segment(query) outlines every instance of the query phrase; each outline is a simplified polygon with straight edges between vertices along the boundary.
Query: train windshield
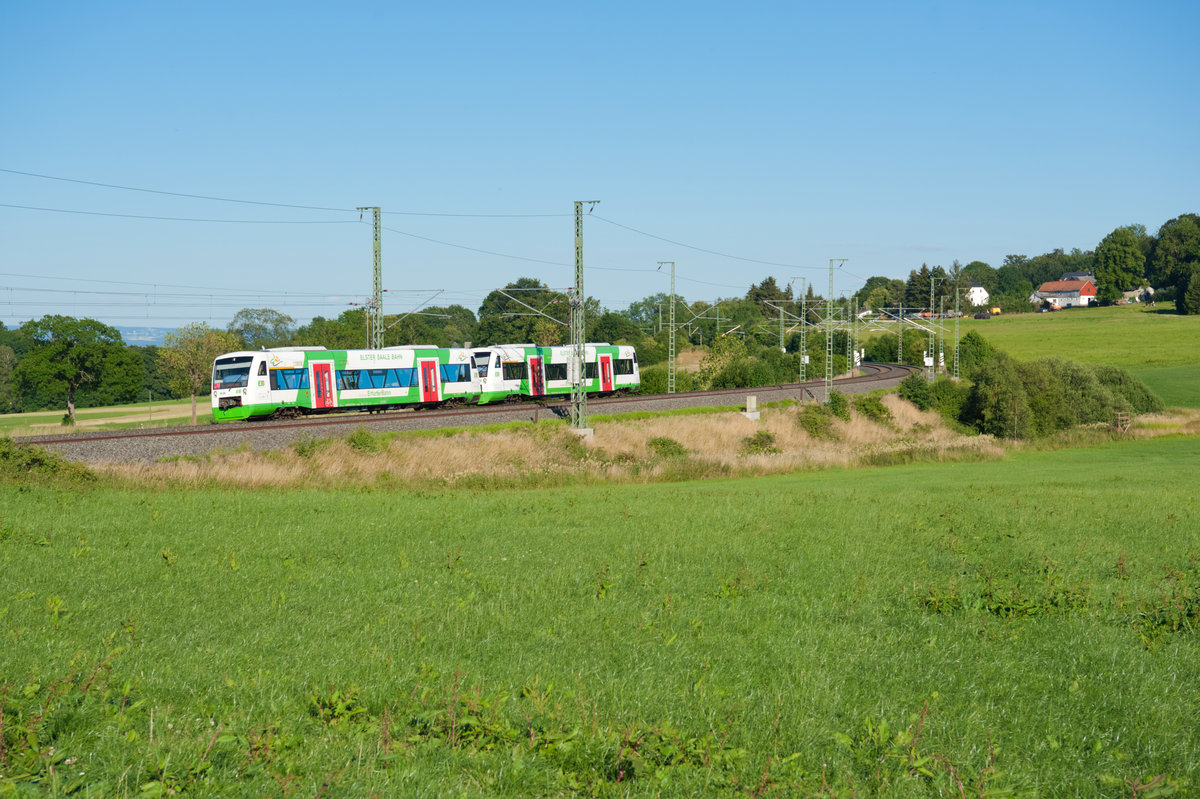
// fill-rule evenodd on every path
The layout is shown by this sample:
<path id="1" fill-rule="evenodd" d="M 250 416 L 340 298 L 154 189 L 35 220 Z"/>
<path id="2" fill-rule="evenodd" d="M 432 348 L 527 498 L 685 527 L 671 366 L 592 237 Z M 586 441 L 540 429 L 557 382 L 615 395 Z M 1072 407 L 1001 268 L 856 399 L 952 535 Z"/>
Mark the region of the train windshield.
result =
<path id="1" fill-rule="evenodd" d="M 486 377 L 488 373 L 491 355 L 490 351 L 485 350 L 483 351 L 475 351 L 473 354 L 473 360 L 478 376 L 482 378 Z"/>
<path id="2" fill-rule="evenodd" d="M 213 375 L 213 389 L 224 389 L 242 387 L 246 386 L 248 382 L 253 356 L 237 356 L 233 357 L 217 359 L 214 364 Z"/>

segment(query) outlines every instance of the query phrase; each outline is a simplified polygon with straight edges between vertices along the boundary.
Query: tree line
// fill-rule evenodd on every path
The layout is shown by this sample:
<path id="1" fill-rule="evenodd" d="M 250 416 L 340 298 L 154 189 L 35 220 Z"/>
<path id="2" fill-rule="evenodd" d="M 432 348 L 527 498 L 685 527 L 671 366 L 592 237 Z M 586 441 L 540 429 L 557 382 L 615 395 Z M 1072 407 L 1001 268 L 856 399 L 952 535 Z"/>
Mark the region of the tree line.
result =
<path id="1" fill-rule="evenodd" d="M 989 294 L 988 304 L 1009 311 L 1028 311 L 1031 306 L 1029 296 L 1044 283 L 1058 280 L 1066 273 L 1094 273 L 1099 304 L 1119 302 L 1123 294 L 1145 287 L 1154 287 L 1156 301 L 1174 301 L 1180 313 L 1200 314 L 1200 281 L 1195 276 L 1200 270 L 1200 216 L 1189 212 L 1165 222 L 1153 236 L 1141 223 L 1115 228 L 1092 251 L 1058 249 L 1038 256 L 1009 254 L 998 268 L 978 260 L 962 265 L 956 260 L 950 268 L 924 265 L 918 270 L 912 270 L 907 280 L 874 276 L 853 296 L 860 307 L 872 308 L 953 309 L 956 291 L 961 309 L 969 306 L 964 297 L 971 284 L 981 285 Z"/>

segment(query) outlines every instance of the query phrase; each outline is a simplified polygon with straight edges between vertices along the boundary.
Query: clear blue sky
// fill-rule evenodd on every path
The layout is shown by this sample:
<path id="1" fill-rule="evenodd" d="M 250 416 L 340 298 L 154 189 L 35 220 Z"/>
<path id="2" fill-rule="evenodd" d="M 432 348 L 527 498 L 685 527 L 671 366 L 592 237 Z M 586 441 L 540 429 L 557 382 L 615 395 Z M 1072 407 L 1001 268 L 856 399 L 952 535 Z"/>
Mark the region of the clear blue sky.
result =
<path id="1" fill-rule="evenodd" d="M 783 284 L 800 275 L 825 290 L 829 258 L 847 258 L 834 292 L 855 291 L 871 274 L 905 278 L 913 267 L 980 260 L 999 266 L 1005 254 L 1092 248 L 1117 226 L 1141 222 L 1152 232 L 1179 213 L 1200 211 L 1200 3 L 1179 2 L 861 2 L 323 3 L 12 2 L 0 8 L 0 317 L 9 326 L 50 313 L 90 316 L 112 324 L 169 327 L 200 319 L 221 327 L 241 307 L 275 307 L 306 323 L 313 315 L 334 316 L 371 293 L 372 231 L 355 206 L 382 206 L 385 312 L 401 312 L 427 300 L 477 309 L 487 292 L 525 275 L 562 288 L 573 282 L 574 200 L 601 200 L 585 224 L 586 291 L 613 310 L 669 287 L 656 261 L 676 261 L 679 292 L 689 301 L 741 295 L 769 274 Z M 262 203 L 189 198 L 71 181 Z"/>

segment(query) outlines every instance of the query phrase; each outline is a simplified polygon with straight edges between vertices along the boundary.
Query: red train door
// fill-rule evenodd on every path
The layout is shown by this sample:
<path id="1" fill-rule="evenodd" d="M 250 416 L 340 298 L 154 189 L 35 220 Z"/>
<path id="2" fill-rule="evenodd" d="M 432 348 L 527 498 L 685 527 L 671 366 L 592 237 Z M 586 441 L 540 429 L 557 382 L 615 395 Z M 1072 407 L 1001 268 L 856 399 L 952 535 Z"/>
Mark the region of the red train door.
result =
<path id="1" fill-rule="evenodd" d="M 531 396 L 541 396 L 545 394 L 543 359 L 540 357 L 531 357 L 529 360 L 530 382 L 530 392 Z"/>
<path id="2" fill-rule="evenodd" d="M 336 407 L 336 398 L 334 394 L 331 370 L 331 365 L 327 363 L 317 363 L 312 365 L 312 395 L 314 408 L 331 408 Z"/>
<path id="3" fill-rule="evenodd" d="M 611 355 L 599 355 L 601 385 L 600 390 L 603 392 L 609 392 L 613 391 L 613 372 Z"/>
<path id="4" fill-rule="evenodd" d="M 434 360 L 420 360 L 421 394 L 422 402 L 433 403 L 440 401 L 438 374 L 438 362 Z"/>

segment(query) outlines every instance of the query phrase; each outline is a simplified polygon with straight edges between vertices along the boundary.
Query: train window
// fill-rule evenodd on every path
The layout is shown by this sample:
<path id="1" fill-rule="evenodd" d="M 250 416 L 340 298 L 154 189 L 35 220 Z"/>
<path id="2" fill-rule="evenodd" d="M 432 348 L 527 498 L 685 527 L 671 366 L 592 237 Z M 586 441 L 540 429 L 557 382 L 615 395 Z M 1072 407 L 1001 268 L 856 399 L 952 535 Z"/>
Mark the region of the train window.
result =
<path id="1" fill-rule="evenodd" d="M 597 365 L 595 362 L 587 362 L 585 365 L 585 380 L 596 380 L 598 375 Z"/>
<path id="2" fill-rule="evenodd" d="M 618 359 L 615 363 L 615 374 L 620 375 L 632 375 L 634 371 L 634 361 L 631 359 Z"/>
<path id="3" fill-rule="evenodd" d="M 337 383 L 338 389 L 342 391 L 349 390 L 356 390 L 359 386 L 359 372 L 355 370 L 337 370 Z"/>
<path id="4" fill-rule="evenodd" d="M 506 380 L 518 380 L 526 378 L 526 364 L 523 362 L 503 362 L 503 378 Z"/>
<path id="5" fill-rule="evenodd" d="M 390 388 L 409 387 L 416 385 L 416 370 L 413 368 L 402 369 L 392 369 L 387 371 L 385 386 Z"/>
<path id="6" fill-rule="evenodd" d="M 265 360 L 259 363 L 258 373 L 257 371 L 258 376 L 266 376 L 267 372 L 267 366 Z"/>
<path id="7" fill-rule="evenodd" d="M 442 364 L 440 367 L 441 380 L 445 383 L 470 382 L 471 378 L 470 368 L 468 364 Z"/>
<path id="8" fill-rule="evenodd" d="M 564 381 L 568 379 L 567 372 L 567 363 L 548 363 L 544 365 L 545 371 L 545 379 L 548 381 Z"/>
<path id="9" fill-rule="evenodd" d="M 307 369 L 301 368 L 294 368 L 292 369 L 273 369 L 269 370 L 271 390 L 288 390 L 307 389 L 309 386 Z"/>
<path id="10" fill-rule="evenodd" d="M 236 357 L 217 359 L 213 369 L 213 389 L 242 387 L 246 386 L 248 382 L 253 356 L 238 356 Z"/>
<path id="11" fill-rule="evenodd" d="M 386 386 L 388 370 L 384 369 L 370 369 L 359 372 L 359 388 L 383 388 Z"/>

